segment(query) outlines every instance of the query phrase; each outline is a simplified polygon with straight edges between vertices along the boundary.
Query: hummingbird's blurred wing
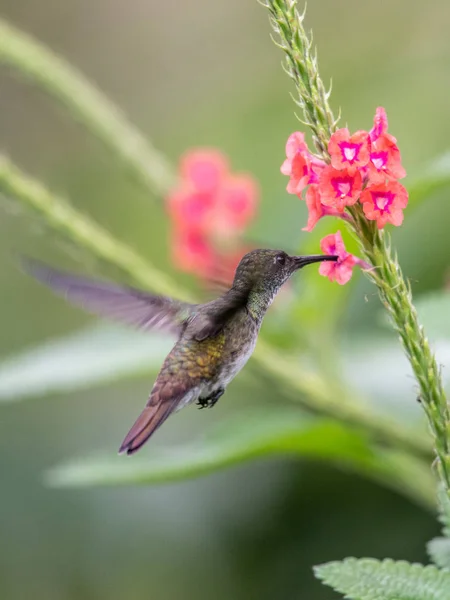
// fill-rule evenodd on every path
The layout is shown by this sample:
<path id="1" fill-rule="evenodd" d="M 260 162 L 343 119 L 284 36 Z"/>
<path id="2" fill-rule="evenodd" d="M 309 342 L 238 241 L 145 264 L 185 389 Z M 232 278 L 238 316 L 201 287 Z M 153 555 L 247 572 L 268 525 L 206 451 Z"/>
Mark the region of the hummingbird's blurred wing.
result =
<path id="1" fill-rule="evenodd" d="M 145 330 L 160 330 L 180 335 L 193 310 L 195 305 L 174 300 L 168 297 L 158 296 L 130 287 L 120 286 L 66 273 L 49 267 L 35 260 L 25 259 L 22 263 L 26 271 L 36 279 L 45 284 L 74 304 L 92 313 L 105 317 Z"/>
<path id="2" fill-rule="evenodd" d="M 237 289 L 232 288 L 227 292 L 215 300 L 205 305 L 204 309 L 193 314 L 188 326 L 187 332 L 198 341 L 202 341 L 208 338 L 216 335 L 233 316 L 239 310 L 247 306 L 248 301 L 249 289 L 245 288 Z"/>

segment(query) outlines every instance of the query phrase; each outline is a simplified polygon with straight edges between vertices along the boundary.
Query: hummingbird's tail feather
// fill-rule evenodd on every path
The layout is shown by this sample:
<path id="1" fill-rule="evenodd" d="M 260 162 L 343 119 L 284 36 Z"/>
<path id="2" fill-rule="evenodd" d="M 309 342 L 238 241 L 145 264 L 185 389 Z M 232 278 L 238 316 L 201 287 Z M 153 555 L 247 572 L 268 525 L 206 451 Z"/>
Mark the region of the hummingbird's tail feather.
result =
<path id="1" fill-rule="evenodd" d="M 142 446 L 156 430 L 168 417 L 172 413 L 174 406 L 170 403 L 164 403 L 157 406 L 149 406 L 145 407 L 125 438 L 119 450 L 119 454 L 126 453 L 130 455 L 139 450 Z"/>

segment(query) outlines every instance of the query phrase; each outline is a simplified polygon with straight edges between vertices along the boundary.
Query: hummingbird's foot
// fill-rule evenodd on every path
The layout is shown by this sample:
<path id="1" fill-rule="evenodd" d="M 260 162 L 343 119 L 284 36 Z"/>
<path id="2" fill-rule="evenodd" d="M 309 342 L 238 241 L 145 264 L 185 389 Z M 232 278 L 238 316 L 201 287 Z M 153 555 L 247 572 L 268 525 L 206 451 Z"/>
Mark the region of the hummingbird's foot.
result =
<path id="1" fill-rule="evenodd" d="M 209 402 L 208 398 L 198 398 L 197 403 L 196 403 L 200 410 L 208 407 L 208 402 Z"/>
<path id="2" fill-rule="evenodd" d="M 199 409 L 207 408 L 211 408 L 216 404 L 219 399 L 224 393 L 225 392 L 224 388 L 219 388 L 209 396 L 204 398 L 199 398 L 197 402 Z"/>

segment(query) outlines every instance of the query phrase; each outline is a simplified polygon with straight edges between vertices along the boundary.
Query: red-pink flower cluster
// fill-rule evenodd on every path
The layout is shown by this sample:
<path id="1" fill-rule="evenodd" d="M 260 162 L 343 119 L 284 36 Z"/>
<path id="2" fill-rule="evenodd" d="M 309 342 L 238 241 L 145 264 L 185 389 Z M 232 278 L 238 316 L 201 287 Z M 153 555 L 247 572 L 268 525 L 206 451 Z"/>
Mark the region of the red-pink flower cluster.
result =
<path id="1" fill-rule="evenodd" d="M 188 152 L 180 159 L 180 179 L 177 186 L 169 195 L 166 200 L 168 210 L 172 223 L 172 249 L 174 262 L 178 268 L 199 276 L 204 279 L 220 279 L 226 281 L 232 277 L 235 267 L 246 250 L 242 245 L 241 236 L 255 216 L 259 195 L 257 183 L 250 174 L 231 174 L 226 157 L 219 151 L 211 149 L 195 149 Z"/>
<path id="2" fill-rule="evenodd" d="M 302 198 L 302 191 L 307 188 L 305 198 L 309 213 L 307 225 L 304 230 L 311 231 L 323 216 L 336 216 L 347 220 L 351 218 L 346 209 L 360 201 L 364 213 L 367 219 L 376 221 L 378 229 L 383 229 L 388 222 L 398 227 L 403 222 L 403 209 L 407 207 L 408 197 L 407 191 L 397 180 L 403 178 L 406 174 L 401 162 L 401 158 L 396 139 L 387 132 L 388 124 L 385 109 L 379 106 L 376 111 L 373 128 L 369 131 L 359 131 L 351 135 L 347 128 L 340 129 L 331 136 L 328 146 L 330 165 L 310 153 L 302 133 L 296 132 L 289 137 L 286 146 L 286 159 L 281 167 L 281 172 L 290 177 L 286 191 Z M 345 260 L 340 260 L 335 263 L 323 263 L 320 268 L 320 273 L 341 284 L 345 283 L 350 279 L 353 265 L 358 264 L 366 268 L 370 266 L 355 257 L 352 266 L 347 255 Z M 332 243 L 331 236 L 324 237 L 325 247 L 331 246 L 345 250 L 339 231 Z"/>

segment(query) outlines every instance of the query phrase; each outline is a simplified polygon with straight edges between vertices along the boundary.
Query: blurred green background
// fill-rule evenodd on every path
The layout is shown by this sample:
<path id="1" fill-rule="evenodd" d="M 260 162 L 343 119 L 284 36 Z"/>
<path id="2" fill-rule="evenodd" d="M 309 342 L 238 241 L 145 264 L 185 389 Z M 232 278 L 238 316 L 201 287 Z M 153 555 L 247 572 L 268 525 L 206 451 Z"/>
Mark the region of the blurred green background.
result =
<path id="1" fill-rule="evenodd" d="M 100 450 L 112 455 L 146 399 L 153 375 L 68 394 L 56 393 L 0 406 L 0 599 L 13 600 L 219 599 L 330 599 L 336 596 L 313 579 L 311 565 L 351 555 L 426 560 L 424 544 L 439 528 L 433 516 L 400 496 L 357 477 L 314 462 L 277 459 L 259 461 L 188 482 L 156 487 L 54 491 L 41 483 L 44 470 L 64 459 Z M 268 245 L 297 249 L 308 234 L 301 234 L 305 208 L 285 191 L 286 180 L 279 172 L 287 136 L 298 127 L 289 93 L 292 87 L 280 67 L 281 56 L 270 40 L 266 11 L 253 0 L 130 1 L 85 0 L 0 0 L 0 15 L 31 34 L 78 67 L 114 100 L 173 162 L 189 146 L 217 146 L 230 155 L 233 169 L 253 172 L 263 189 L 260 213 L 250 235 Z M 333 78 L 332 106 L 352 129 L 370 128 L 376 106 L 383 105 L 388 111 L 391 132 L 398 138 L 409 180 L 434 158 L 449 149 L 448 102 L 450 91 L 449 2 L 437 0 L 430 5 L 405 0 L 373 3 L 321 0 L 309 4 L 307 25 L 313 28 L 324 81 Z M 13 160 L 144 253 L 163 269 L 170 270 L 166 217 L 158 199 L 149 198 L 133 185 L 108 153 L 49 98 L 6 70 L 0 70 L 0 145 Z M 26 348 L 76 330 L 95 321 L 56 298 L 19 272 L 11 257 L 17 251 L 89 272 L 90 262 L 71 248 L 75 261 L 69 261 L 66 246 L 31 220 L 16 217 L 15 209 L 5 201 L 0 213 L 0 356 L 7 358 Z M 442 288 L 450 272 L 450 214 L 447 189 L 416 209 L 394 237 L 402 265 L 417 294 Z M 166 425 L 143 451 L 150 456 L 153 447 L 191 439 L 228 414 L 234 414 L 252 403 L 277 402 L 277 389 L 260 385 L 250 365 L 247 374 L 236 381 L 214 411 L 185 410 Z M 374 290 L 358 279 L 340 324 L 343 333 L 371 330 L 378 321 L 379 305 Z M 414 383 L 401 374 L 408 402 L 414 403 Z M 326 222 L 322 231 L 335 231 L 335 224 Z M 374 365 L 375 376 L 383 380 L 383 370 Z"/>

